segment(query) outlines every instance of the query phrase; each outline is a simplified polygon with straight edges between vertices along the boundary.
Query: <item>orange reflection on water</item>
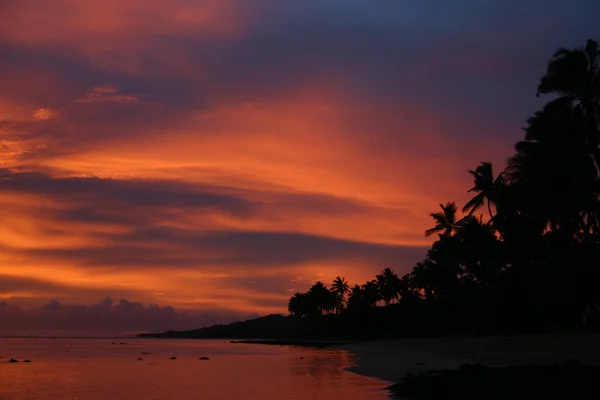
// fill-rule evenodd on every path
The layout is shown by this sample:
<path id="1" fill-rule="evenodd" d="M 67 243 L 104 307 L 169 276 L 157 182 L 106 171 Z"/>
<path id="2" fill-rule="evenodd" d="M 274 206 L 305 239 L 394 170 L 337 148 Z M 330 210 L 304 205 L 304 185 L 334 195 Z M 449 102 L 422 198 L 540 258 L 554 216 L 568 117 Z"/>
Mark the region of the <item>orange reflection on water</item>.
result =
<path id="1" fill-rule="evenodd" d="M 111 339 L 0 339 L 0 354 L 5 356 L 0 361 L 0 398 L 23 400 L 42 398 L 46 400 L 82 399 L 91 400 L 208 399 L 215 400 L 248 399 L 274 400 L 285 399 L 295 400 L 342 399 L 350 400 L 386 399 L 386 383 L 342 370 L 354 361 L 354 357 L 344 350 L 322 350 L 273 346 L 231 344 L 224 341 L 170 341 Z M 32 363 L 8 363 L 8 358 L 31 359 Z M 199 360 L 200 357 L 210 357 L 208 361 Z"/>

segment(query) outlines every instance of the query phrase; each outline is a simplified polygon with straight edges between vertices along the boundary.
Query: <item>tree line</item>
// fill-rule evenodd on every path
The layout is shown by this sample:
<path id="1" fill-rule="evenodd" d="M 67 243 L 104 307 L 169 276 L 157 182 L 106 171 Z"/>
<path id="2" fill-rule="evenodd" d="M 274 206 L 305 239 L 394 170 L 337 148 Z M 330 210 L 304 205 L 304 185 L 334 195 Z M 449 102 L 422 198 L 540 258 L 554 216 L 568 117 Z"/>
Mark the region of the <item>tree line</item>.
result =
<path id="1" fill-rule="evenodd" d="M 469 191 L 475 196 L 462 207 L 453 202 L 442 203 L 438 211 L 430 214 L 435 224 L 424 235 L 436 237 L 424 260 L 416 264 L 410 273 L 400 277 L 389 268 L 385 269 L 371 281 L 350 288 L 344 278 L 338 277 L 329 288 L 322 282 L 317 282 L 305 293 L 297 293 L 289 301 L 289 314 L 302 318 L 326 314 L 352 316 L 364 316 L 383 306 L 395 310 L 385 318 L 401 318 L 409 325 L 433 319 L 456 325 L 460 329 L 538 328 L 598 324 L 600 317 L 600 45 L 590 38 L 582 48 L 557 50 L 550 60 L 537 88 L 537 95 L 552 96 L 547 104 L 527 119 L 523 139 L 515 144 L 515 150 L 504 169 L 496 174 L 491 163 L 483 162 L 468 172 L 474 181 Z"/>
<path id="2" fill-rule="evenodd" d="M 291 315 L 302 317 L 316 316 L 333 313 L 341 314 L 346 311 L 357 312 L 367 310 L 382 302 L 386 305 L 396 302 L 408 294 L 402 289 L 407 288 L 409 274 L 400 279 L 392 269 L 386 268 L 372 280 L 362 285 L 355 285 L 351 289 L 345 278 L 337 277 L 329 288 L 321 281 L 316 282 L 306 293 L 297 293 L 289 300 L 288 310 Z"/>

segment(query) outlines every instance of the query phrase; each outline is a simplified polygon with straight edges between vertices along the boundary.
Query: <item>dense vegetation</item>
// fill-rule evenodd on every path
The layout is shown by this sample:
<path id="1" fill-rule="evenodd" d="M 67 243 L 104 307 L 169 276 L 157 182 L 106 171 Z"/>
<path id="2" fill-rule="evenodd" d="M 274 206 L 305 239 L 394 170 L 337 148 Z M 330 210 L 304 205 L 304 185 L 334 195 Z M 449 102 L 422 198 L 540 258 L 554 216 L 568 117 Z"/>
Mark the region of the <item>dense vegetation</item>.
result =
<path id="1" fill-rule="evenodd" d="M 551 101 L 527 120 L 524 138 L 515 145 L 515 151 L 504 170 L 496 175 L 491 163 L 483 162 L 471 171 L 473 198 L 461 208 L 453 202 L 441 204 L 439 211 L 431 214 L 435 225 L 424 234 L 437 237 L 425 259 L 414 266 L 412 272 L 401 277 L 389 269 L 385 269 L 371 281 L 352 287 L 340 276 L 329 287 L 318 281 L 305 293 L 297 293 L 288 301 L 290 317 L 246 322 L 182 333 L 180 337 L 269 337 L 332 336 L 345 337 L 440 334 L 459 332 L 492 333 L 502 331 L 573 329 L 598 325 L 600 318 L 600 125 L 600 48 L 598 42 L 589 39 L 584 47 L 575 50 L 559 49 L 550 60 L 538 87 L 538 95 L 551 95 Z"/>
<path id="2" fill-rule="evenodd" d="M 425 259 L 414 266 L 412 272 L 400 277 L 387 268 L 373 280 L 350 288 L 344 279 L 338 277 L 329 288 L 322 282 L 315 283 L 308 292 L 295 294 L 289 301 L 289 313 L 303 320 L 334 319 L 349 329 L 368 330 L 358 322 L 389 331 L 484 331 L 570 328 L 597 323 L 599 314 L 600 242 L 600 125 L 600 48 L 597 41 L 588 40 L 585 47 L 573 50 L 559 49 L 548 63 L 547 69 L 538 86 L 538 94 L 552 95 L 551 101 L 527 120 L 524 138 L 515 145 L 515 154 L 509 158 L 506 168 L 495 176 L 492 163 L 484 162 L 469 172 L 473 179 L 473 198 L 461 209 L 453 202 L 441 204 L 439 211 L 431 214 L 435 225 L 424 234 L 437 236 Z M 327 330 L 333 329 L 336 324 L 326 323 Z M 336 314 L 331 318 L 319 317 L 327 314 Z"/>

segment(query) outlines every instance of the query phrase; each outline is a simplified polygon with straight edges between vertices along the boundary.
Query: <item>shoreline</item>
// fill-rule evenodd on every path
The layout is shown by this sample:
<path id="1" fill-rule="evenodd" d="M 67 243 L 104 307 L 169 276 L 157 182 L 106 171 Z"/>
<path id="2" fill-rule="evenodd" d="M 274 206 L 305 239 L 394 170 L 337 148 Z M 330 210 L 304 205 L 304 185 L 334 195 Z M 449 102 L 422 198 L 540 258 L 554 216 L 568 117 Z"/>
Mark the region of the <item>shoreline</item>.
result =
<path id="1" fill-rule="evenodd" d="M 344 346 L 350 343 L 347 341 L 336 341 L 314 340 L 289 340 L 267 339 L 262 340 L 260 339 L 242 339 L 240 340 L 231 340 L 227 343 L 238 344 L 248 344 L 273 345 L 299 347 L 327 348 Z"/>
<path id="2" fill-rule="evenodd" d="M 423 374 L 433 371 L 454 370 L 465 364 L 478 364 L 489 367 L 505 367 L 538 366 L 577 361 L 590 366 L 600 366 L 600 334 L 590 333 L 558 333 L 554 334 L 528 334 L 509 336 L 492 336 L 486 337 L 464 336 L 416 339 L 402 339 L 351 343 L 333 347 L 351 352 L 358 357 L 354 365 L 345 369 L 360 375 L 376 378 L 393 384 L 400 381 L 407 376 Z"/>

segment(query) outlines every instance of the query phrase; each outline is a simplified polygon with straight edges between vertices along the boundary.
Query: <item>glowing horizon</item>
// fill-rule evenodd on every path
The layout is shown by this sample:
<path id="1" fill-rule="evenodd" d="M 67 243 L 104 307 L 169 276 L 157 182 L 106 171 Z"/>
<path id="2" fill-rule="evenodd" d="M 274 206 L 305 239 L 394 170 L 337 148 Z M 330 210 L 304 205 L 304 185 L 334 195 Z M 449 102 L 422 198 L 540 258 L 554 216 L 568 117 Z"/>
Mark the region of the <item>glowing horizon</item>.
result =
<path id="1" fill-rule="evenodd" d="M 318 280 L 329 282 L 338 275 L 360 284 L 387 266 L 403 275 L 421 260 L 431 240 L 422 234 L 432 224 L 428 215 L 446 201 L 466 202 L 471 182 L 467 170 L 486 160 L 502 170 L 525 119 L 541 104 L 534 91 L 548 59 L 558 46 L 576 46 L 599 33 L 591 16 L 600 6 L 584 0 L 566 16 L 560 4 L 545 4 L 543 17 L 536 11 L 542 0 L 523 6 L 495 1 L 483 7 L 479 17 L 472 16 L 467 0 L 441 13 L 429 3 L 371 5 L 366 1 L 303 2 L 259 0 L 251 7 L 242 1 L 90 0 L 85 2 L 24 0 L 6 3 L 7 23 L 0 27 L 0 115 L 0 312 L 44 314 L 50 301 L 91 308 L 106 297 L 173 307 L 199 317 L 168 321 L 181 327 L 285 310 L 289 296 Z M 58 329 L 59 319 L 40 317 L 39 329 Z M 555 17 L 572 29 L 551 30 Z M 0 332 L 13 327 L 0 317 Z M 508 18 L 512 21 L 510 31 L 500 29 Z M 539 23 L 531 27 L 532 14 Z"/>

